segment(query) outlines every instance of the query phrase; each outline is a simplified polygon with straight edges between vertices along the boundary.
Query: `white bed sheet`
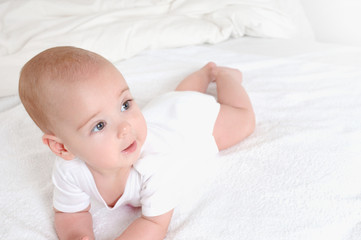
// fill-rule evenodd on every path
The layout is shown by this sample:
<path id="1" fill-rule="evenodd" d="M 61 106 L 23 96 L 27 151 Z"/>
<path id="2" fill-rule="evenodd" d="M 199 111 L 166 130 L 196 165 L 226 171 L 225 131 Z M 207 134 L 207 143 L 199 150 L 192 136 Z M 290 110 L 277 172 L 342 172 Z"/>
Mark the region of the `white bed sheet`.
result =
<path id="1" fill-rule="evenodd" d="M 115 63 L 125 76 L 137 101 L 142 106 L 156 95 L 173 89 L 182 78 L 208 61 L 214 61 L 218 64 L 238 68 L 244 72 L 244 84 L 253 103 L 257 118 L 257 125 L 254 134 L 238 145 L 220 153 L 215 162 L 210 162 L 209 168 L 217 170 L 203 174 L 208 180 L 197 193 L 177 207 L 166 239 L 194 239 L 297 240 L 353 240 L 361 238 L 361 61 L 361 49 L 334 45 L 324 45 L 302 41 L 244 38 L 231 40 L 213 45 L 192 46 L 173 49 L 151 50 L 130 59 Z M 30 120 L 16 96 L 0 98 L 0 147 L 0 239 L 56 239 L 53 223 L 51 174 L 53 155 L 41 142 L 41 133 Z M 114 239 L 140 212 L 127 208 L 109 211 L 93 203 L 94 228 L 97 239 Z M 209 93 L 214 94 L 214 86 L 210 86 Z"/>

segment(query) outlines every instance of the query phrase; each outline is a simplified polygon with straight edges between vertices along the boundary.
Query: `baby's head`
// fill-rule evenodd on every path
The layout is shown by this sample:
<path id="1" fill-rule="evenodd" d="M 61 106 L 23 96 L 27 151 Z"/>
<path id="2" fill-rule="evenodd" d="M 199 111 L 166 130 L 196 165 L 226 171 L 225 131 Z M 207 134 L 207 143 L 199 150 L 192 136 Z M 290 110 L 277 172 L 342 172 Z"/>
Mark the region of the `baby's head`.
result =
<path id="1" fill-rule="evenodd" d="M 70 160 L 77 156 L 96 168 L 103 169 L 117 165 L 117 161 L 121 159 L 131 162 L 138 157 L 146 136 L 146 124 L 139 108 L 133 100 L 126 82 L 120 72 L 109 61 L 97 54 L 86 50 L 72 47 L 57 47 L 43 51 L 26 63 L 21 72 L 19 83 L 19 92 L 20 98 L 26 110 L 37 125 L 44 133 L 43 142 L 48 145 L 53 152 L 66 160 Z M 109 158 L 109 163 L 103 162 L 101 166 L 97 166 L 99 159 Z"/>
<path id="2" fill-rule="evenodd" d="M 20 98 L 24 106 L 28 113 L 40 129 L 45 133 L 53 133 L 52 118 L 56 116 L 57 108 L 61 103 L 58 95 L 64 93 L 72 88 L 81 81 L 85 81 L 87 77 L 102 66 L 110 63 L 105 59 L 99 55 L 82 49 L 71 47 L 55 47 L 44 51 L 38 54 L 25 64 L 21 71 L 19 83 L 19 92 Z"/>

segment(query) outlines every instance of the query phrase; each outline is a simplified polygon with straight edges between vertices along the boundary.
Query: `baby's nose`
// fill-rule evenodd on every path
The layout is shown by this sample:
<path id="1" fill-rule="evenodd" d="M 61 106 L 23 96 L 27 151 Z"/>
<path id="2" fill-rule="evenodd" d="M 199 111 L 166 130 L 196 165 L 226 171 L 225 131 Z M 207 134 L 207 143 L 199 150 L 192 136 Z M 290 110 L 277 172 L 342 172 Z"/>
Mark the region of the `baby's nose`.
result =
<path id="1" fill-rule="evenodd" d="M 117 134 L 118 138 L 123 138 L 127 136 L 130 132 L 131 130 L 131 125 L 126 121 L 124 121 L 120 123 L 118 127 Z"/>

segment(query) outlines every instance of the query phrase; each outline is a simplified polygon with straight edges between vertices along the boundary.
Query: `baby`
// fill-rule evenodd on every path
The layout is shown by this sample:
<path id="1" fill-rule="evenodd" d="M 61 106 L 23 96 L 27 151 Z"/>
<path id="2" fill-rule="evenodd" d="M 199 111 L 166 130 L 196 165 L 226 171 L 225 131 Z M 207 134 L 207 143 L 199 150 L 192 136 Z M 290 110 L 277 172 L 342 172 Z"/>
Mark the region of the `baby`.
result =
<path id="1" fill-rule="evenodd" d="M 94 239 L 90 209 L 90 199 L 98 200 L 110 209 L 126 205 L 141 207 L 141 216 L 128 226 L 117 239 L 164 239 L 179 195 L 174 186 L 181 185 L 185 177 L 185 173 L 177 173 L 172 166 L 179 166 L 185 153 L 199 157 L 203 153 L 216 152 L 236 144 L 253 132 L 255 125 L 255 118 L 251 103 L 245 90 L 242 86 L 242 75 L 238 70 L 219 66 L 211 62 L 182 80 L 174 91 L 160 96 L 152 101 L 141 111 L 134 100 L 127 84 L 121 73 L 109 61 L 97 54 L 86 50 L 73 47 L 55 47 L 42 52 L 26 63 L 21 72 L 19 83 L 19 94 L 25 109 L 44 134 L 42 140 L 56 156 L 53 174 L 54 192 L 55 228 L 60 239 Z M 217 87 L 217 98 L 204 94 L 210 82 L 215 82 Z M 189 163 L 184 169 L 193 168 Z"/>

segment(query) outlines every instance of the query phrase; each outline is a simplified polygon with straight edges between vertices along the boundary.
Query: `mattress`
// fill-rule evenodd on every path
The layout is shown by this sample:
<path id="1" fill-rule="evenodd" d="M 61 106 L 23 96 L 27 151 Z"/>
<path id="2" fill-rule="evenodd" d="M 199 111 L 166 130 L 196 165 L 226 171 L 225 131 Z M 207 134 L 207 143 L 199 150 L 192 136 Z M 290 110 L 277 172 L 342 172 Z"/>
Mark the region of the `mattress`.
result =
<path id="1" fill-rule="evenodd" d="M 207 180 L 194 195 L 190 196 L 176 208 L 166 239 L 215 239 L 320 240 L 360 239 L 361 235 L 361 84 L 361 48 L 324 44 L 303 40 L 289 40 L 245 37 L 227 40 L 216 44 L 202 44 L 174 48 L 146 50 L 129 59 L 115 62 L 116 67 L 123 73 L 129 84 L 136 101 L 142 106 L 157 95 L 172 90 L 189 73 L 197 69 L 210 60 L 222 65 L 240 69 L 244 76 L 244 84 L 253 104 L 257 120 L 255 132 L 245 140 L 233 147 L 223 151 L 207 167 L 213 171 L 199 171 Z M 49 149 L 40 142 L 42 134 L 31 121 L 16 95 L 0 97 L 0 178 L 0 223 L 0 239 L 57 239 L 53 224 L 51 172 L 54 158 Z M 94 231 L 97 239 L 113 239 L 125 229 L 128 224 L 140 214 L 139 210 L 126 207 L 111 211 L 94 203 L 91 210 L 94 222 Z M 215 86 L 211 85 L 207 93 L 215 96 Z"/>

